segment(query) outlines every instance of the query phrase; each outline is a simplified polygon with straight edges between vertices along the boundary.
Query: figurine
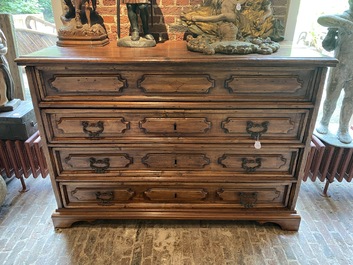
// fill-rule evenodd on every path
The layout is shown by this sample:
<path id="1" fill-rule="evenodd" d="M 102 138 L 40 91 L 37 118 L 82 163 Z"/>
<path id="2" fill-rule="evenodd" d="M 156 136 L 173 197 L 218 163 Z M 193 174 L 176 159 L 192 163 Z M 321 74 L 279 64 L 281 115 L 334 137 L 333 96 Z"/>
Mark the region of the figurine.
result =
<path id="1" fill-rule="evenodd" d="M 151 4 L 149 0 L 123 0 L 122 3 L 126 4 L 131 30 L 131 36 L 123 38 L 118 40 L 118 46 L 127 47 L 152 47 L 156 45 L 156 42 L 153 36 L 149 31 L 149 18 L 148 5 Z M 138 22 L 138 12 L 140 16 L 144 38 L 140 38 L 140 32 Z"/>
<path id="2" fill-rule="evenodd" d="M 68 8 L 68 10 L 65 15 L 61 16 L 61 19 L 64 26 L 58 30 L 58 37 L 59 41 L 57 43 L 58 46 L 85 46 L 83 45 L 92 46 L 103 46 L 109 43 L 107 32 L 104 23 L 103 19 L 96 10 L 96 0 L 74 0 L 74 5 L 72 0 L 64 0 L 64 1 Z"/>
<path id="3" fill-rule="evenodd" d="M 149 33 L 149 29 L 148 20 L 149 19 L 148 6 L 151 3 L 147 0 L 123 0 L 123 3 L 125 3 L 127 7 L 129 22 L 130 20 L 131 30 L 132 30 L 131 35 L 131 40 L 133 41 L 137 41 L 140 39 L 138 21 L 137 10 L 139 10 L 144 36 L 147 40 L 154 40 L 154 37 Z"/>
<path id="4" fill-rule="evenodd" d="M 189 31 L 198 37 L 188 36 L 187 41 L 187 46 L 189 50 L 202 52 L 206 54 L 213 54 L 217 52 L 228 54 L 243 54 L 254 53 L 269 54 L 279 50 L 279 44 L 274 42 L 269 38 L 274 32 L 274 22 L 270 0 L 217 0 L 215 1 L 209 0 L 203 5 L 196 8 L 190 12 L 182 14 L 181 19 L 183 24 L 188 27 Z"/>
<path id="5" fill-rule="evenodd" d="M 5 36 L 1 29 L 0 30 L 0 107 L 2 107 L 6 105 L 9 101 L 13 100 L 14 90 L 14 82 L 11 74 L 10 71 L 8 63 L 5 57 L 5 55 L 7 52 L 7 41 Z"/>
<path id="6" fill-rule="evenodd" d="M 75 18 L 76 26 L 78 28 L 82 28 L 81 15 L 81 8 L 83 4 L 84 8 L 84 9 L 87 21 L 87 23 L 91 28 L 91 14 L 90 16 L 91 11 L 95 12 L 96 10 L 96 0 L 74 0 L 75 2 L 75 7 L 73 4 L 71 0 L 64 0 L 65 4 L 67 5 L 69 9 L 67 13 L 65 14 L 65 18 L 68 19 Z"/>
<path id="7" fill-rule="evenodd" d="M 318 18 L 318 23 L 323 26 L 328 27 L 328 32 L 322 44 L 324 49 L 330 51 L 334 50 L 334 55 L 339 61 L 337 67 L 331 69 L 328 78 L 326 92 L 326 98 L 323 107 L 323 115 L 318 127 L 316 129 L 317 132 L 321 134 L 327 134 L 329 130 L 328 128 L 330 120 L 336 107 L 337 101 L 342 90 L 344 90 L 344 97 L 340 111 L 339 126 L 337 133 L 337 138 L 343 143 L 348 144 L 352 142 L 352 138 L 349 133 L 349 122 L 353 113 L 353 53 L 352 49 L 353 43 L 353 0 L 349 0 L 349 10 L 346 10 L 343 14 L 331 15 L 323 15 Z"/>

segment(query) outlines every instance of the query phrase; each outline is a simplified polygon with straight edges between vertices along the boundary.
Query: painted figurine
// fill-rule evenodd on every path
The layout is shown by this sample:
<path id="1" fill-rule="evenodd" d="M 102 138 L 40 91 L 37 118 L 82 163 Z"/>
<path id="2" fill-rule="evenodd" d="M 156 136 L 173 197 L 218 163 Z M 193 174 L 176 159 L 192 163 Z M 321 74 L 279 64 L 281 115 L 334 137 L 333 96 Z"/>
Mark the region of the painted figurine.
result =
<path id="1" fill-rule="evenodd" d="M 133 41 L 137 41 L 140 39 L 138 21 L 138 16 L 137 14 L 139 10 L 139 12 L 141 20 L 144 37 L 148 40 L 154 40 L 154 37 L 150 34 L 148 21 L 149 19 L 148 6 L 151 2 L 147 0 L 123 0 L 123 3 L 127 5 L 128 16 L 131 28 L 131 40 Z"/>
<path id="2" fill-rule="evenodd" d="M 81 7 L 84 6 L 84 9 L 87 20 L 87 24 L 91 27 L 91 11 L 95 11 L 96 9 L 96 0 L 73 0 L 75 1 L 75 5 L 74 6 L 71 0 L 64 0 L 65 4 L 67 5 L 69 9 L 67 13 L 65 14 L 65 18 L 68 19 L 75 18 L 76 26 L 78 28 L 82 28 L 81 15 Z"/>

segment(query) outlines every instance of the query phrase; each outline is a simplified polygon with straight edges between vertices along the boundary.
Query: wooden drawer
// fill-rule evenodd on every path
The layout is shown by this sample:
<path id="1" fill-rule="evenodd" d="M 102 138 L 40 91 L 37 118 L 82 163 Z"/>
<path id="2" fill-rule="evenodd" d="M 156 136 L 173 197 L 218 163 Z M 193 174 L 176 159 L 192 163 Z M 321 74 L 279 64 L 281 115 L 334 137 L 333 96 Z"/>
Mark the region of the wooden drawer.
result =
<path id="1" fill-rule="evenodd" d="M 283 207 L 287 206 L 291 183 L 242 183 L 238 184 L 202 183 L 155 183 L 151 182 L 129 183 L 111 182 L 113 183 L 91 182 L 61 182 L 59 184 L 65 208 L 90 208 L 94 207 L 125 208 L 139 208 L 146 209 L 155 207 L 163 204 L 163 208 L 202 208 L 206 207 L 223 208 L 252 208 Z"/>
<path id="2" fill-rule="evenodd" d="M 279 178 L 296 176 L 295 167 L 298 162 L 298 158 L 300 154 L 300 149 L 290 148 L 281 148 L 274 146 L 258 150 L 236 146 L 222 146 L 214 147 L 210 145 L 206 146 L 172 146 L 158 145 L 152 146 L 120 146 L 115 146 L 105 147 L 97 146 L 93 148 L 73 146 L 69 148 L 52 147 L 52 151 L 54 158 L 58 177 L 72 176 L 74 174 L 89 179 L 100 177 L 120 178 L 128 176 L 137 177 L 148 177 L 151 170 L 154 177 L 162 177 L 195 178 L 203 172 L 213 172 L 212 176 L 245 176 L 249 178 L 266 175 L 273 175 Z"/>
<path id="3" fill-rule="evenodd" d="M 160 69 L 155 64 L 153 71 L 149 68 L 137 67 L 130 71 L 120 66 L 102 69 L 98 72 L 85 68 L 84 72 L 80 68 L 69 66 L 64 67 L 39 68 L 42 84 L 40 93 L 42 100 L 47 101 L 139 101 L 148 99 L 150 101 L 208 101 L 212 100 L 219 101 L 236 101 L 245 100 L 266 101 L 312 101 L 313 92 L 310 88 L 315 74 L 315 68 L 297 69 L 282 67 L 276 71 L 265 67 L 247 67 L 238 68 L 233 66 L 226 71 L 213 69 L 212 74 L 205 71 L 201 74 L 199 69 L 190 69 L 186 71 L 184 66 L 175 66 L 172 72 L 164 68 Z"/>
<path id="4" fill-rule="evenodd" d="M 196 111 L 150 110 L 139 111 L 135 110 L 104 110 L 46 109 L 41 112 L 45 121 L 44 125 L 50 142 L 80 142 L 84 143 L 97 142 L 101 143 L 122 142 L 142 143 L 153 142 L 216 142 L 220 143 L 227 142 L 253 142 L 256 138 L 265 143 L 276 142 L 302 142 L 309 112 L 308 110 L 288 110 L 280 109 L 252 110 L 233 110 L 223 111 L 211 110 Z"/>

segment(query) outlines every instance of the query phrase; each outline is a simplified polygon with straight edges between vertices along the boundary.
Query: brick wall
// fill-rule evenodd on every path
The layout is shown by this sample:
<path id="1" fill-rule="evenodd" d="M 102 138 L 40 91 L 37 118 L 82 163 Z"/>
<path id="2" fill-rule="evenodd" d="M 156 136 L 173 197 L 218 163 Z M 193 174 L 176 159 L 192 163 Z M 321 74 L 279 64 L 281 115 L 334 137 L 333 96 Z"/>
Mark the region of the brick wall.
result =
<path id="1" fill-rule="evenodd" d="M 153 0 L 153 26 L 150 27 L 150 30 L 153 35 L 161 37 L 162 39 L 177 40 L 183 39 L 186 28 L 181 25 L 179 17 L 182 11 L 187 11 L 194 6 L 203 2 L 202 0 Z M 104 22 L 111 40 L 116 39 L 117 31 L 116 0 L 97 0 L 97 10 L 104 20 Z M 274 13 L 274 17 L 280 19 L 285 27 L 286 23 L 287 15 L 290 0 L 272 0 L 272 5 Z M 128 18 L 125 4 L 121 4 L 120 21 L 121 38 L 129 35 L 129 30 L 130 24 Z"/>

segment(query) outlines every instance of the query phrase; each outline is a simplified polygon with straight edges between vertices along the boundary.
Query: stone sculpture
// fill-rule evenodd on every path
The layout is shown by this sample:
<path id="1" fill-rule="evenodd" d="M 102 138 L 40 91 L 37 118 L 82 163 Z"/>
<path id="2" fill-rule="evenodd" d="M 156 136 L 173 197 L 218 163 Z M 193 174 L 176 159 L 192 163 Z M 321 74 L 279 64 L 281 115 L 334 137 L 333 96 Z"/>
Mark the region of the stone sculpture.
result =
<path id="1" fill-rule="evenodd" d="M 197 36 L 195 39 L 192 35 L 187 37 L 187 46 L 189 50 L 202 52 L 206 54 L 213 54 L 217 52 L 228 54 L 244 54 L 253 53 L 270 54 L 277 51 L 280 46 L 276 41 L 284 39 L 279 36 L 280 24 L 274 20 L 270 0 L 208 0 L 205 4 L 195 8 L 191 11 L 181 15 L 182 24 L 187 26 L 190 32 Z"/>
<path id="2" fill-rule="evenodd" d="M 323 26 L 328 27 L 328 32 L 322 44 L 324 48 L 329 51 L 334 51 L 334 55 L 340 61 L 337 67 L 331 69 L 328 78 L 326 90 L 326 96 L 323 107 L 323 115 L 318 127 L 316 129 L 317 132 L 321 134 L 327 134 L 329 131 L 329 124 L 332 116 L 336 108 L 338 99 L 343 89 L 344 91 L 344 96 L 340 112 L 339 125 L 337 137 L 341 143 L 348 144 L 352 142 L 352 138 L 349 132 L 349 122 L 353 113 L 353 49 L 353 0 L 349 0 L 349 10 L 346 10 L 343 14 L 329 15 L 323 15 L 318 18 L 318 23 Z"/>
<path id="3" fill-rule="evenodd" d="M 10 72 L 9 66 L 5 56 L 8 50 L 6 37 L 5 36 L 2 30 L 0 28 L 0 108 L 4 110 L 4 107 L 9 101 L 13 100 L 14 90 L 14 82 Z"/>

